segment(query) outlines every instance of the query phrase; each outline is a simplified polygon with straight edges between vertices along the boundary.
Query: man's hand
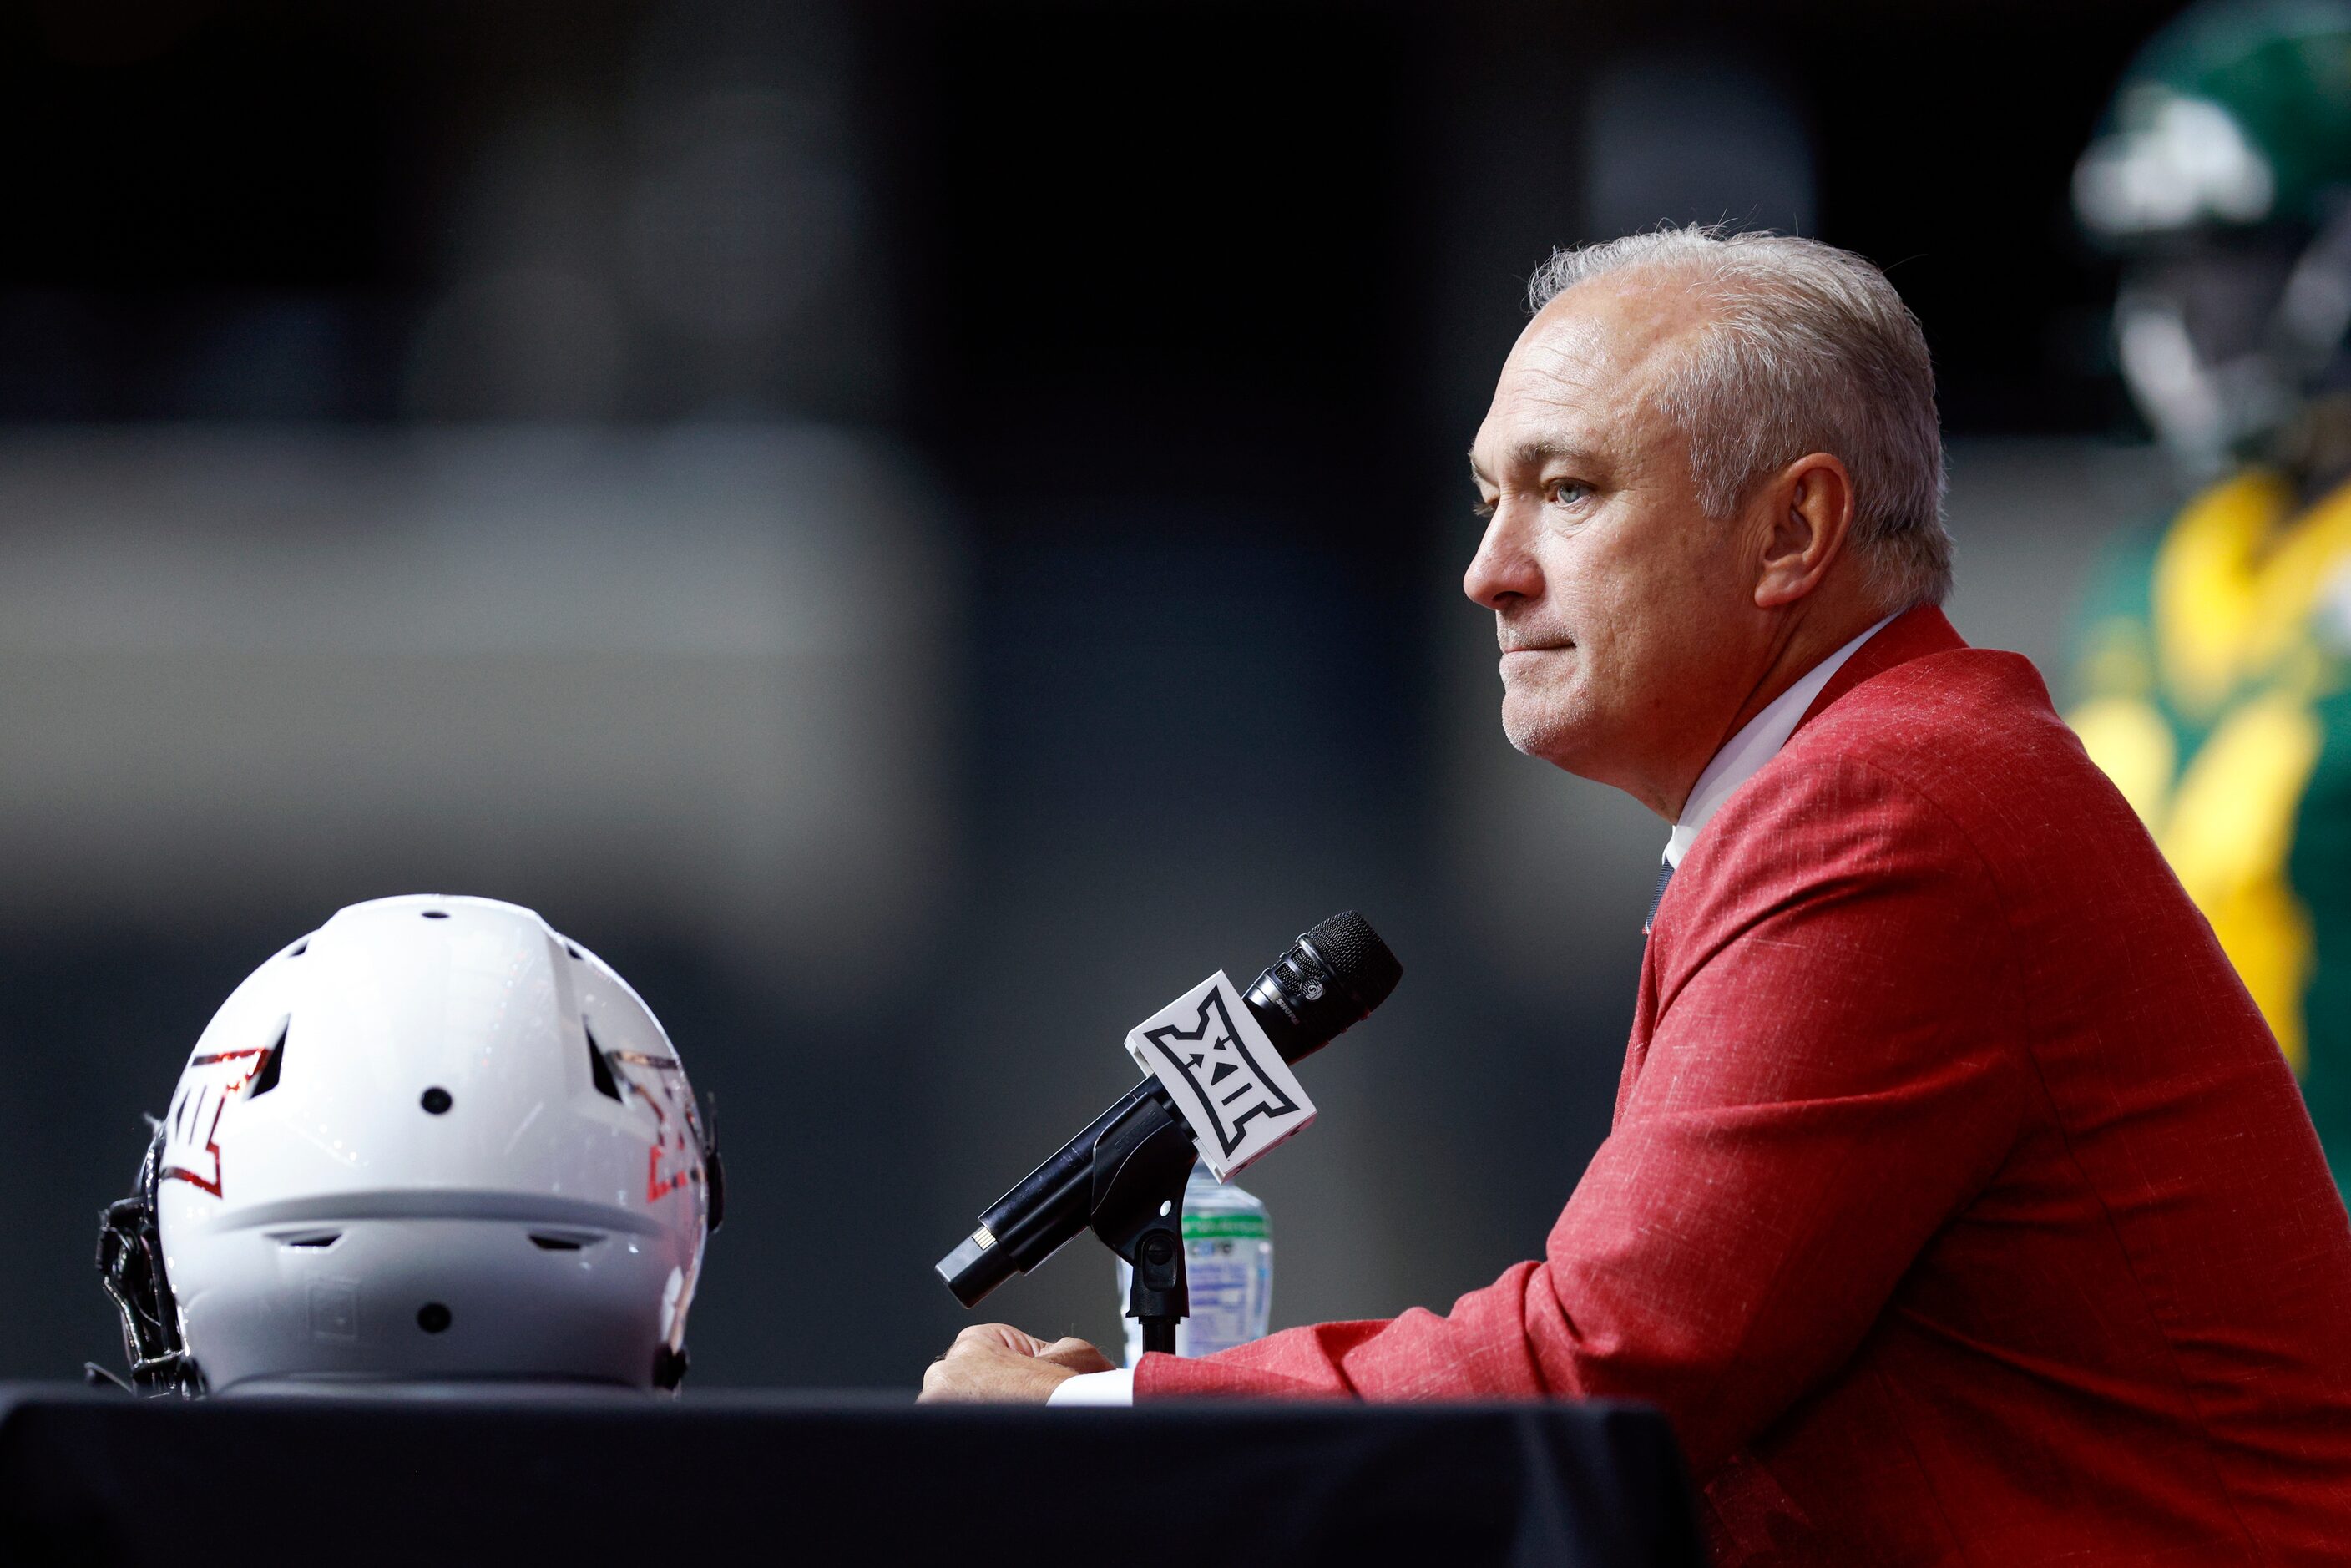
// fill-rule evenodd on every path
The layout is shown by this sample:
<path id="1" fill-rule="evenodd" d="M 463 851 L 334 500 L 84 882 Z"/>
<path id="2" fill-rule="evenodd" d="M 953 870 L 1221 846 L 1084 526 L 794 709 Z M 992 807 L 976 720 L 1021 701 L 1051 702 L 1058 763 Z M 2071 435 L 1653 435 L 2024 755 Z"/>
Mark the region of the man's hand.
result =
<path id="1" fill-rule="evenodd" d="M 1113 1370 L 1113 1364 L 1088 1342 L 1071 1336 L 1048 1343 L 1007 1324 L 981 1324 L 963 1329 L 944 1356 L 926 1371 L 918 1402 L 976 1402 L 1044 1403 L 1060 1383 L 1076 1375 Z"/>

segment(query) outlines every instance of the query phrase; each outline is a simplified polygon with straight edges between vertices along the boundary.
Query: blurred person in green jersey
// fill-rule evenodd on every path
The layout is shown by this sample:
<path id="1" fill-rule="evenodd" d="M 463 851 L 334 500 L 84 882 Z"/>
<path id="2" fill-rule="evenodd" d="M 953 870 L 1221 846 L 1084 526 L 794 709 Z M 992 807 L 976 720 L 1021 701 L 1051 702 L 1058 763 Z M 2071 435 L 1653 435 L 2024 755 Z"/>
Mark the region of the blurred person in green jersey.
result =
<path id="1" fill-rule="evenodd" d="M 2146 821 L 2260 1006 L 2298 1078 L 2339 1186 L 2351 1186 L 2351 0 L 2207 0 L 2161 31 L 2131 65 L 2074 178 L 2074 213 L 2090 239 L 2126 259 L 2115 319 L 2116 350 L 2133 399 L 2196 491 L 2173 518 L 2123 536 L 2105 555 L 2082 606 L 2070 719 L 2088 749 Z"/>

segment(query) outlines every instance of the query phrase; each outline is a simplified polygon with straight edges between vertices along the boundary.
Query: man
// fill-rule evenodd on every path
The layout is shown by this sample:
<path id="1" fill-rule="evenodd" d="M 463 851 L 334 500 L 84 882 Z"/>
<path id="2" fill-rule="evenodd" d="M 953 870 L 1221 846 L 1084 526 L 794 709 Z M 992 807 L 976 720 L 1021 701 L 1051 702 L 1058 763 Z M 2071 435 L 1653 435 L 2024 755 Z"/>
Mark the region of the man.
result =
<path id="1" fill-rule="evenodd" d="M 1664 1408 L 1705 1491 L 1710 1542 L 1721 1563 L 2322 1563 L 2351 1545 L 2351 1230 L 2288 1072 L 2260 1016 L 2126 801 L 2085 758 L 2025 660 L 1967 648 L 1936 607 L 1949 580 L 1931 371 L 1917 323 L 1866 262 L 1811 241 L 1678 230 L 1562 254 L 1536 279 L 1537 314 L 1507 361 L 1471 463 L 1490 522 L 1465 586 L 1497 618 L 1507 732 L 1521 749 L 1638 796 L 1671 824 L 1614 1125 L 1553 1229 L 1545 1255 L 1436 1314 L 1294 1329 L 1197 1362 L 1148 1354 L 1132 1375 L 1133 1396 L 1627 1397 Z M 1114 1384 L 1089 1346 L 973 1329 L 925 1378 L 930 1397 L 1035 1398 Z"/>

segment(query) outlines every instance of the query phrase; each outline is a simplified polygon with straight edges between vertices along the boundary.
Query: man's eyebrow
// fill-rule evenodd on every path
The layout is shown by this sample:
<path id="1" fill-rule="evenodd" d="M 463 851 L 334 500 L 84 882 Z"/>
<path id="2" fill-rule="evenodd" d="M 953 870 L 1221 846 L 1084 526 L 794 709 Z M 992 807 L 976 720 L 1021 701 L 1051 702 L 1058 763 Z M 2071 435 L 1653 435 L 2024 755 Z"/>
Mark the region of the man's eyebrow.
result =
<path id="1" fill-rule="evenodd" d="M 1508 459 L 1513 466 L 1539 466 L 1547 460 L 1561 460 L 1582 465 L 1591 461 L 1590 451 L 1564 435 L 1534 435 L 1514 445 L 1508 452 Z"/>
<path id="2" fill-rule="evenodd" d="M 1590 451 L 1563 435 L 1536 435 L 1515 444 L 1504 453 L 1505 465 L 1511 467 L 1539 467 L 1548 461 L 1557 460 L 1577 465 L 1587 465 L 1593 460 Z M 1491 477 L 1480 465 L 1477 453 L 1473 448 L 1468 455 L 1473 476 L 1482 482 L 1492 484 Z"/>

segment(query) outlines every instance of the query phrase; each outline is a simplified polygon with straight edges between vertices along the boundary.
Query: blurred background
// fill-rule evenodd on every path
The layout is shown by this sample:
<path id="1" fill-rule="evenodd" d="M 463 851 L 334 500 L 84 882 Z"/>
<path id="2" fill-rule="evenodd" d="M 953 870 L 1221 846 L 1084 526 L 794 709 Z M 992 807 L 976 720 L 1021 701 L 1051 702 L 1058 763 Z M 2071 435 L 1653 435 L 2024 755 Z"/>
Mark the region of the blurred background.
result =
<path id="1" fill-rule="evenodd" d="M 1457 589 L 1478 533 L 1462 456 L 1550 247 L 1674 220 L 1722 220 L 1813 234 L 1885 264 L 1923 320 L 1942 375 L 1963 633 L 2057 668 L 2068 604 L 2100 539 L 2174 494 L 2114 374 L 2111 268 L 2074 235 L 2067 181 L 2126 57 L 2175 5 L 2006 0 L 1290 4 L 571 0 L 563 5 L 23 0 L 0 11 L 0 114 L 13 154 L 0 257 L 0 1131 L 18 1181 L 0 1227 L 0 1378 L 67 1377 L 120 1349 L 89 1261 L 99 1207 L 127 1189 L 146 1134 L 209 1013 L 253 966 L 346 903 L 394 892 L 476 892 L 534 905 L 635 982 L 717 1103 L 732 1190 L 695 1318 L 695 1385 L 910 1385 L 966 1318 L 930 1270 L 988 1202 L 1130 1082 L 1123 1030 L 1217 967 L 1246 979 L 1322 915 L 1360 907 L 1405 961 L 1397 996 L 1307 1074 L 1322 1122 L 1248 1178 L 1273 1213 L 1276 1325 L 1443 1304 L 1532 1254 L 1608 1123 L 1663 826 L 1630 802 L 1513 754 L 1499 732 L 1490 622 Z M 986 1309 L 1041 1333 L 1119 1337 L 1110 1258 L 1084 1240 Z"/>

